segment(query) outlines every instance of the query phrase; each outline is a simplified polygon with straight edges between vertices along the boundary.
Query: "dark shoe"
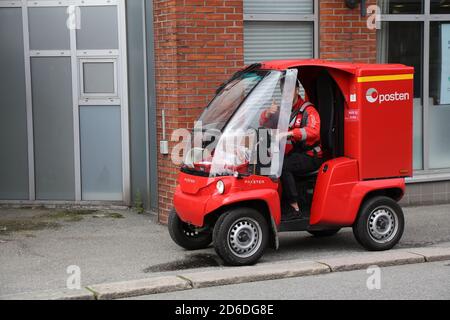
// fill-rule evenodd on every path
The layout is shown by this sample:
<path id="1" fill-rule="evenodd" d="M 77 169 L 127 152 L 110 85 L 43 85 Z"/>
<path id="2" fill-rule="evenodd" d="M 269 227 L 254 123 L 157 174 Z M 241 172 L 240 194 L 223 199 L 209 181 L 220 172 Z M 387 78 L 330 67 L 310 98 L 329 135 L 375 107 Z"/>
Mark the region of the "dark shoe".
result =
<path id="1" fill-rule="evenodd" d="M 302 212 L 300 211 L 295 210 L 291 205 L 287 206 L 284 212 L 282 219 L 284 221 L 289 221 L 299 219 L 302 217 Z"/>

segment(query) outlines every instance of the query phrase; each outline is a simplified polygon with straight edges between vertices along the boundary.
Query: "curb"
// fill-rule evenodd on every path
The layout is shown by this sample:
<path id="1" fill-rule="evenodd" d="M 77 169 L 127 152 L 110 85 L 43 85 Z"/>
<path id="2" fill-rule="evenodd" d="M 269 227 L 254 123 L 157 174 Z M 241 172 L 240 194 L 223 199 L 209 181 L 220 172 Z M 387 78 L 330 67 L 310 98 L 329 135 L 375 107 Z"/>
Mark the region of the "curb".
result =
<path id="1" fill-rule="evenodd" d="M 424 256 L 411 252 L 393 250 L 393 251 L 380 252 L 374 253 L 366 252 L 356 256 L 342 257 L 323 259 L 318 260 L 319 262 L 328 266 L 331 270 L 331 272 L 338 272 L 351 271 L 365 269 L 371 266 L 376 265 L 380 267 L 386 267 L 400 265 L 423 263 L 427 261 Z"/>
<path id="2" fill-rule="evenodd" d="M 46 291 L 5 296 L 0 296 L 0 300 L 107 300 L 127 298 L 148 295 L 210 287 L 270 280 L 317 275 L 333 272 L 341 272 L 365 269 L 374 265 L 382 267 L 405 265 L 450 260 L 450 248 L 434 248 L 421 248 L 403 249 L 380 252 L 365 252 L 354 256 L 325 258 L 312 261 L 295 260 L 262 264 L 249 267 L 239 267 L 221 268 L 216 270 L 182 273 L 178 275 L 142 279 L 138 280 L 90 285 L 84 289 L 76 291 L 62 290 Z"/>
<path id="3" fill-rule="evenodd" d="M 54 290 L 35 292 L 26 293 L 9 295 L 4 296 L 0 296 L 0 300 L 34 300 L 38 301 L 47 300 L 53 301 L 54 300 L 95 300 L 95 297 L 92 292 L 86 289 L 82 289 L 80 290 Z"/>
<path id="4" fill-rule="evenodd" d="M 87 287 L 94 295 L 97 300 L 109 300 L 146 295 L 163 293 L 186 290 L 192 288 L 188 281 L 176 276 L 169 276 L 165 277 L 161 277 L 112 283 L 95 285 Z"/>
<path id="5" fill-rule="evenodd" d="M 417 249 L 412 249 L 408 251 L 411 253 L 416 254 L 422 256 L 423 256 L 427 263 L 428 262 L 433 262 L 450 260 L 450 248 L 415 248 Z"/>
<path id="6" fill-rule="evenodd" d="M 330 272 L 330 268 L 325 265 L 315 262 L 295 261 L 257 265 L 252 267 L 229 268 L 218 271 L 215 270 L 211 271 L 197 272 L 182 274 L 181 276 L 189 281 L 193 289 L 227 285 L 270 280 L 306 276 L 322 274 Z"/>

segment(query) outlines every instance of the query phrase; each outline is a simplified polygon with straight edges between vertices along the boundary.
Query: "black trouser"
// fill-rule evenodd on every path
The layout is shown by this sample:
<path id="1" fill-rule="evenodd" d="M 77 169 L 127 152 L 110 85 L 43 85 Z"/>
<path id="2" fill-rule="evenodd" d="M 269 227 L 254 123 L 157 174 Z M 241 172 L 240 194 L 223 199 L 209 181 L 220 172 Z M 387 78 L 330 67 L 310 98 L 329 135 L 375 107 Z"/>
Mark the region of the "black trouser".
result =
<path id="1" fill-rule="evenodd" d="M 296 176 L 301 175 L 307 174 L 318 170 L 322 164 L 323 160 L 319 158 L 315 158 L 307 155 L 307 154 L 299 152 L 293 152 L 284 159 L 283 169 L 281 179 L 283 190 L 283 194 L 285 199 L 292 203 L 297 202 L 299 197 L 296 185 Z"/>

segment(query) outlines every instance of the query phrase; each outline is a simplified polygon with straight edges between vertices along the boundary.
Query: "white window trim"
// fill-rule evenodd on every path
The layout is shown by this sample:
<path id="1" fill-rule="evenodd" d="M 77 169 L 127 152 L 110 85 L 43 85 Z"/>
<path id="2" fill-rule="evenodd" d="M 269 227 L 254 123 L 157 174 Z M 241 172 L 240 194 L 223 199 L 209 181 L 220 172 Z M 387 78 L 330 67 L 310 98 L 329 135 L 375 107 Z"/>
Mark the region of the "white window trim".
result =
<path id="1" fill-rule="evenodd" d="M 119 98 L 118 85 L 118 66 L 117 59 L 113 58 L 82 58 L 78 59 L 79 71 L 79 100 L 82 101 L 88 102 L 92 99 L 99 100 L 105 100 L 107 101 L 112 100 L 116 100 Z M 102 63 L 113 64 L 114 80 L 113 78 L 114 86 L 114 92 L 94 93 L 86 93 L 84 90 L 85 85 L 84 80 L 85 80 L 84 69 L 84 65 L 90 63 Z"/>

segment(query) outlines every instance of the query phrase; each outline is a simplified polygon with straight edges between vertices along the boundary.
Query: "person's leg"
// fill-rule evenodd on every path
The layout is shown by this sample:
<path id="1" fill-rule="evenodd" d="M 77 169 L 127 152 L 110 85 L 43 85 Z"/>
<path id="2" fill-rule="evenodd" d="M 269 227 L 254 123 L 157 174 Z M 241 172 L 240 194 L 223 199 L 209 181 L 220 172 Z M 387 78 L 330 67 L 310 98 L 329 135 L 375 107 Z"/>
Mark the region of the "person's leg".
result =
<path id="1" fill-rule="evenodd" d="M 285 198 L 293 209 L 299 213 L 300 213 L 300 208 L 298 202 L 298 194 L 296 184 L 295 174 L 302 169 L 302 159 L 301 154 L 297 153 L 292 153 L 286 157 L 284 161 L 282 174 L 281 179 L 283 189 L 283 193 Z"/>
<path id="2" fill-rule="evenodd" d="M 298 193 L 296 185 L 296 176 L 313 172 L 319 169 L 322 164 L 322 161 L 309 156 L 303 153 L 293 153 L 286 157 L 283 166 L 283 173 L 281 178 L 282 182 L 283 190 L 285 197 L 289 204 L 295 211 L 300 212 L 300 206 L 298 202 Z"/>
<path id="3" fill-rule="evenodd" d="M 298 211 L 298 202 L 297 204 L 298 199 L 298 195 L 295 180 L 294 174 L 291 171 L 287 170 L 283 170 L 283 172 L 281 178 L 282 185 L 283 189 L 283 195 L 284 197 L 292 207 Z"/>

